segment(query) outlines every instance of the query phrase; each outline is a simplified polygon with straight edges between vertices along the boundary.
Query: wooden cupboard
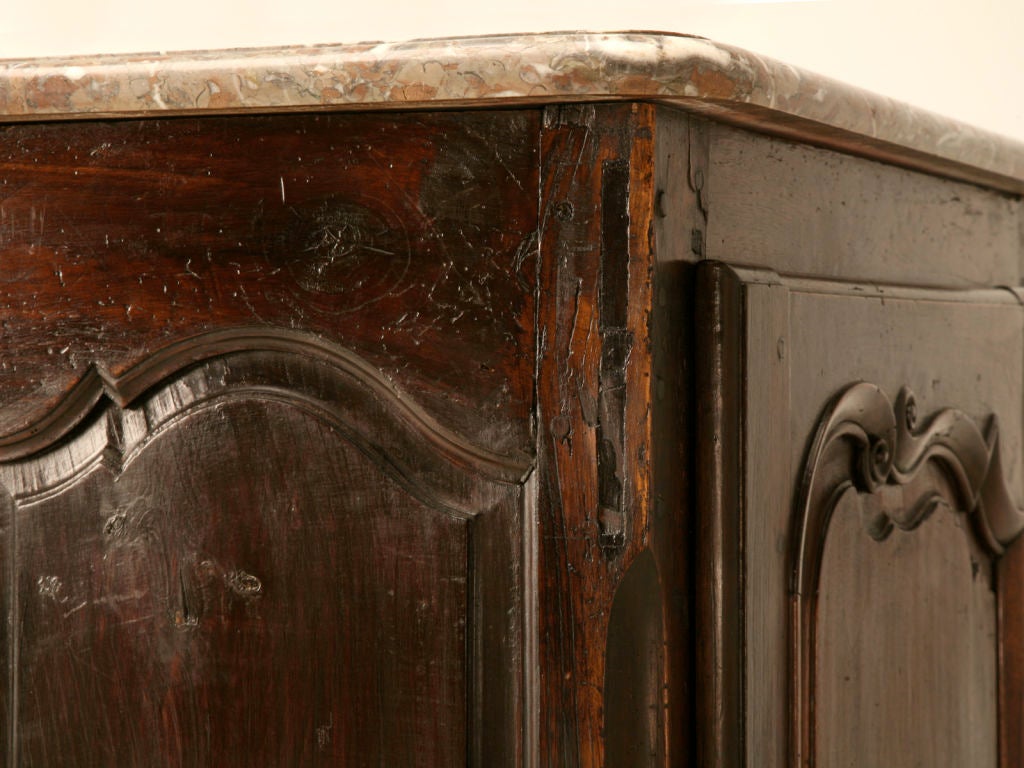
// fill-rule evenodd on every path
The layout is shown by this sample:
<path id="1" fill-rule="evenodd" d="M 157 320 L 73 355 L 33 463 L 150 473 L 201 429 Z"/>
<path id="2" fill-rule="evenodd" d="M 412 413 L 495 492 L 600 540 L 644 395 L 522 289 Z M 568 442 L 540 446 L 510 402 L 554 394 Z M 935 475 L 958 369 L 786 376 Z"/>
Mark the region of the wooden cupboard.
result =
<path id="1" fill-rule="evenodd" d="M 813 77 L 741 89 L 755 66 L 733 49 L 668 36 L 624 35 L 429 42 L 409 46 L 11 65 L 0 82 L 7 118 L 0 131 L 0 508 L 4 753 L 7 766 L 303 765 L 400 766 L 1018 766 L 1024 761 L 1021 512 L 1024 337 L 1021 278 L 1024 154 L 1017 145 Z M 553 58 L 540 88 L 524 74 L 526 42 Z M 864 129 L 861 110 L 874 108 L 878 124 Z M 790 70 L 756 59 L 773 78 Z M 290 68 L 321 77 L 313 88 Z"/>

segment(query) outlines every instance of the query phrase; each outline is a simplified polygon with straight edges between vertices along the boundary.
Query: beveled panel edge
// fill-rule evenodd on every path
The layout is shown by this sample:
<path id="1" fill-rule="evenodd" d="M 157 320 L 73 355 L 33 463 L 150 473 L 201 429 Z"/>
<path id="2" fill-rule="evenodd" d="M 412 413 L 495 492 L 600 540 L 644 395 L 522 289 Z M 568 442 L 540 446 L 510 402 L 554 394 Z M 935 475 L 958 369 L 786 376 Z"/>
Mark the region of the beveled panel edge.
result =
<path id="1" fill-rule="evenodd" d="M 734 47 L 691 36 L 652 32 L 554 33 L 431 39 L 399 42 L 0 61 L 0 122 L 323 109 L 483 107 L 577 101 L 650 100 L 678 106 L 750 128 L 1019 194 L 1024 193 L 1024 143 Z"/>

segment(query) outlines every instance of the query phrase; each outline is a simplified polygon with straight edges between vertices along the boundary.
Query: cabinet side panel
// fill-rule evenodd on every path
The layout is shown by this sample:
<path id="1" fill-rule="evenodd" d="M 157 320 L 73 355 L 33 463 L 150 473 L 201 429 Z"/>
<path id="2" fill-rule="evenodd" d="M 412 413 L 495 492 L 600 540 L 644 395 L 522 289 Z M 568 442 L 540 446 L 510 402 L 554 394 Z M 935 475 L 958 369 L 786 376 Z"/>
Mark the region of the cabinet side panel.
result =
<path id="1" fill-rule="evenodd" d="M 873 298 L 860 286 L 782 278 L 766 271 L 735 269 L 711 262 L 698 264 L 698 439 L 704 446 L 698 456 L 697 642 L 698 720 L 702 764 L 728 764 L 729 759 L 755 765 L 809 759 L 820 729 L 819 759 L 843 760 L 853 765 L 904 764 L 915 756 L 938 764 L 993 763 L 997 731 L 995 590 L 989 553 L 976 552 L 983 513 L 974 509 L 972 492 L 950 490 L 947 459 L 931 457 L 907 491 L 886 487 L 853 520 L 866 540 L 861 552 L 849 535 L 827 540 L 829 572 L 821 588 L 826 622 L 819 627 L 818 644 L 805 640 L 803 623 L 793 624 L 801 600 L 815 600 L 819 590 L 797 579 L 806 567 L 795 546 L 806 538 L 827 546 L 815 527 L 799 528 L 797 496 L 808 474 L 806 454 L 826 406 L 852 382 L 875 381 L 892 397 L 909 386 L 924 431 L 941 406 L 964 405 L 957 418 L 994 431 L 997 416 L 1002 465 L 1012 498 L 1019 498 L 1021 311 L 1011 294 L 1003 291 L 942 291 L 892 288 Z M 1001 697 L 1002 765 L 1015 765 L 1014 725 L 1019 714 L 1019 607 L 1017 543 L 1000 567 L 1002 668 Z M 857 462 L 834 451 L 820 477 L 846 477 Z M 942 499 L 932 517 L 919 518 L 915 494 Z M 878 529 L 878 505 L 908 533 Z M 820 662 L 821 680 L 804 690 L 808 670 Z M 939 759 L 932 742 L 947 745 Z M 730 622 L 743 629 L 741 638 L 732 634 Z M 928 737 L 933 728 L 942 728 L 941 739 Z M 806 727 L 787 732 L 799 717 Z M 846 451 L 856 440 L 836 440 Z M 907 754 L 894 755 L 898 744 L 906 744 Z M 953 619 L 957 631 L 943 629 Z M 918 526 L 927 533 L 914 540 Z"/>

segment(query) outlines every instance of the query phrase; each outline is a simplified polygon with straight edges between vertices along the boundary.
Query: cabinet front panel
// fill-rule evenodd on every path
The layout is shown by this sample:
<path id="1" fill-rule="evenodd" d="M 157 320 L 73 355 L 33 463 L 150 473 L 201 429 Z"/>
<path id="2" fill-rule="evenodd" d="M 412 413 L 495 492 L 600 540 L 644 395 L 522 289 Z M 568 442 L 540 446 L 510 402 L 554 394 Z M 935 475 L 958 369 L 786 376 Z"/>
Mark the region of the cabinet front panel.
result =
<path id="1" fill-rule="evenodd" d="M 523 761 L 523 488 L 532 454 L 539 110 L 468 113 L 301 115 L 23 125 L 0 128 L 0 535 L 5 683 L 0 693 L 5 759 L 12 765 L 516 765 Z"/>

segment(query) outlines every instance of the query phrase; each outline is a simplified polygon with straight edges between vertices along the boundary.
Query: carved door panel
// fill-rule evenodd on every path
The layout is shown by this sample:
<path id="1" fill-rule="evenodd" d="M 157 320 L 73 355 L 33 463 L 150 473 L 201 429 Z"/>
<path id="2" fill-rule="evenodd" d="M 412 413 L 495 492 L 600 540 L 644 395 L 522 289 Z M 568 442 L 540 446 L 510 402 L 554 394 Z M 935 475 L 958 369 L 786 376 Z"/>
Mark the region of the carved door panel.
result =
<path id="1" fill-rule="evenodd" d="M 2 766 L 517 765 L 523 760 L 524 513 L 532 447 L 537 166 L 538 112 L 489 113 L 305 115 L 15 126 L 0 131 L 0 344 L 0 584 L 0 637 L 6 676 L 0 694 Z"/>
<path id="2" fill-rule="evenodd" d="M 702 333 L 705 361 L 718 363 L 717 387 L 742 405 L 737 411 L 708 412 L 702 428 L 722 435 L 718 467 L 710 467 L 707 489 L 724 488 L 710 522 L 723 544 L 719 560 L 704 565 L 723 574 L 716 584 L 721 607 L 705 606 L 705 619 L 733 631 L 718 634 L 716 650 L 725 666 L 714 695 L 736 725 L 733 748 L 722 764 L 819 766 L 1008 766 L 1017 758 L 999 749 L 1002 682 L 1016 672 L 1018 638 L 1005 635 L 999 610 L 1007 586 L 998 578 L 1000 561 L 1020 533 L 1021 383 L 1024 315 L 1011 291 L 946 292 L 840 285 L 707 264 L 701 267 L 702 300 L 709 317 Z"/>
<path id="3" fill-rule="evenodd" d="M 33 434 L 29 444 L 52 438 L 53 445 L 17 458 L 18 444 L 7 446 L 0 476 L 14 503 L 13 588 L 17 765 L 456 765 L 471 751 L 515 755 L 516 680 L 497 670 L 516 669 L 517 585 L 512 569 L 494 569 L 517 558 L 518 486 L 428 417 L 399 399 L 386 382 L 360 359 L 299 335 L 263 333 L 201 337 L 118 381 L 85 381 L 71 397 L 90 406 L 69 434 Z M 179 370 L 173 361 L 208 358 L 204 363 Z M 467 707 L 468 697 L 489 696 L 482 707 Z M 473 750 L 473 731 L 488 734 Z"/>

